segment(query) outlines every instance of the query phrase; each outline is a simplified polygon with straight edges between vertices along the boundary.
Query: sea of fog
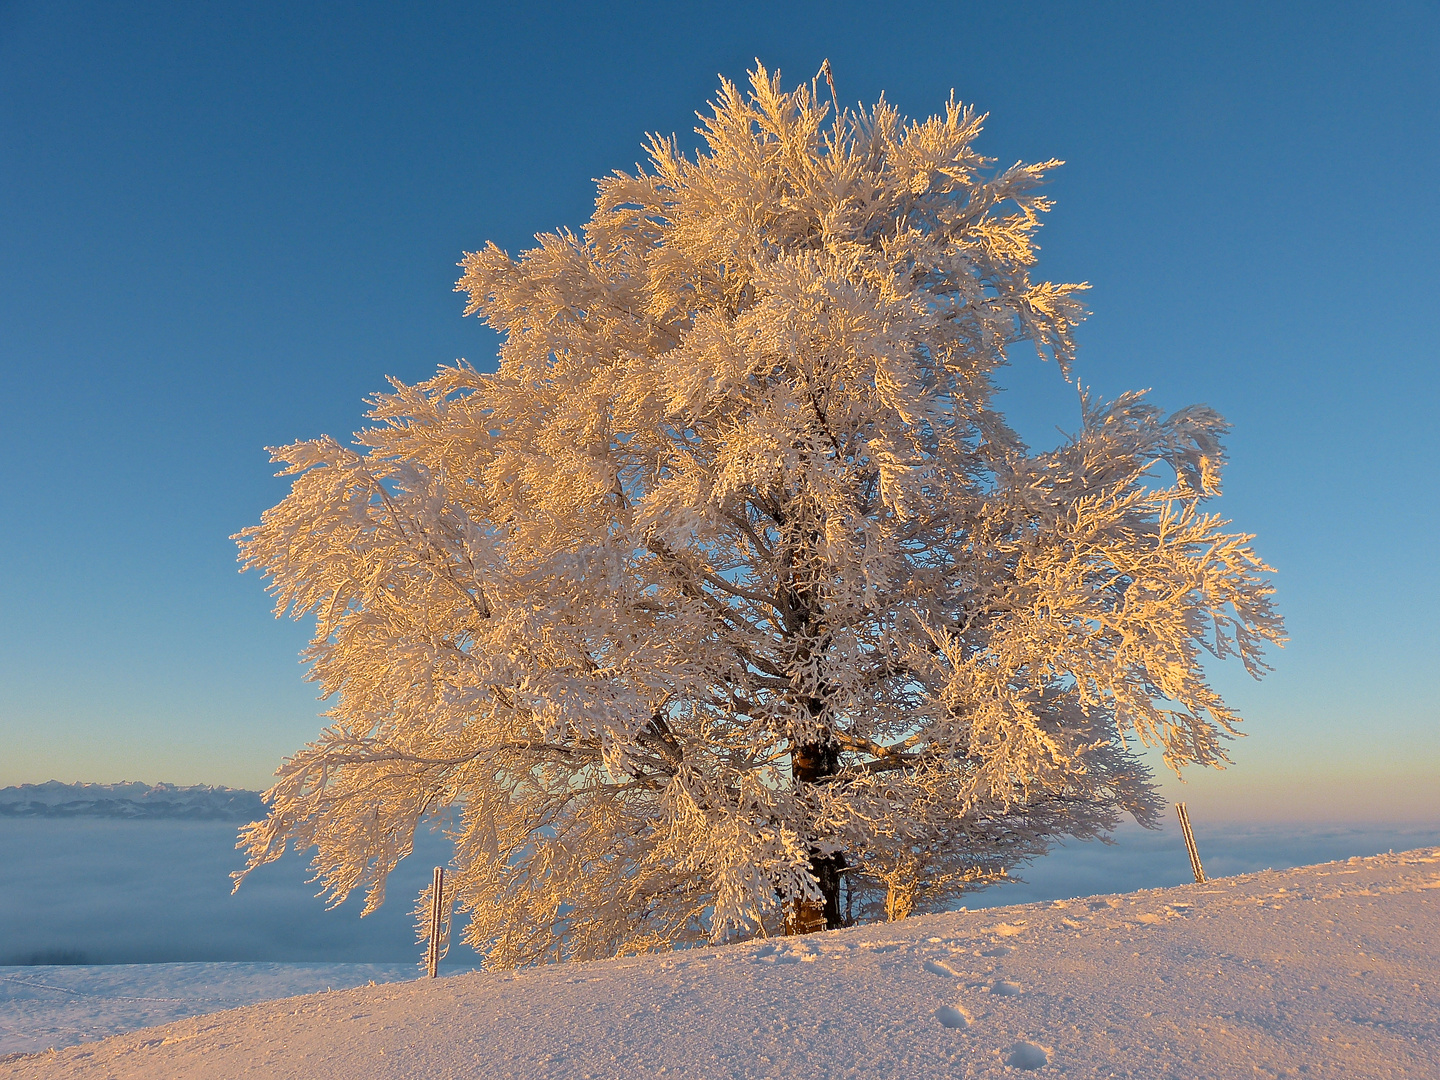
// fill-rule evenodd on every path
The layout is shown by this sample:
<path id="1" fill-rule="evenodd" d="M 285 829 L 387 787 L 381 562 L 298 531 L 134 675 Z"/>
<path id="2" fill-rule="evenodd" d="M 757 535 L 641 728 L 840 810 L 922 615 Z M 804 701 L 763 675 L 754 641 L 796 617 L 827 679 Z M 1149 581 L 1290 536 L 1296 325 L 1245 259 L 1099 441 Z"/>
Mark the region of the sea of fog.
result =
<path id="1" fill-rule="evenodd" d="M 230 822 L 35 818 L 0 818 L 0 966 L 215 962 L 415 964 L 419 959 L 412 905 L 435 865 L 447 859 L 448 840 L 427 830 L 417 837 L 415 853 L 392 874 L 382 909 L 361 920 L 358 895 L 328 911 L 303 859 L 292 854 L 259 870 L 232 896 L 230 874 L 243 863 L 234 848 L 237 827 Z M 963 902 L 974 908 L 1177 885 L 1190 880 L 1190 866 L 1178 831 L 1170 820 L 1162 830 L 1121 829 L 1113 842 L 1064 845 L 1017 874 L 1023 879 L 968 895 Z M 1440 843 L 1440 826 L 1237 826 L 1196 824 L 1197 843 L 1208 875 L 1223 876 L 1267 868 L 1281 868 Z M 468 952 L 461 945 L 451 953 L 450 966 L 471 966 Z"/>
<path id="2" fill-rule="evenodd" d="M 412 906 L 436 864 L 447 860 L 448 840 L 426 830 L 417 835 L 414 856 L 403 861 L 388 883 L 386 903 L 374 914 L 360 919 L 363 900 L 358 894 L 330 911 L 304 860 L 292 854 L 255 872 L 233 896 L 231 873 L 244 865 L 235 847 L 238 826 L 234 822 L 100 819 L 0 818 L 0 965 L 97 965 L 190 962 L 415 963 L 419 955 Z"/>

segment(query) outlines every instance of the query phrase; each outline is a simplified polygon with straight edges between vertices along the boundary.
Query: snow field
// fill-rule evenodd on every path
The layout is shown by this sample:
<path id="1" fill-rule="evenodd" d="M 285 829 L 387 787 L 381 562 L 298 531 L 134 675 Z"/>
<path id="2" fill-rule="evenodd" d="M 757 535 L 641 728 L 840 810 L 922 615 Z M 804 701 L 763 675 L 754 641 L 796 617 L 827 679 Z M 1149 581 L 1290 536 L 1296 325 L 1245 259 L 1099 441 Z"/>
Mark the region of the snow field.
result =
<path id="1" fill-rule="evenodd" d="M 278 998 L 361 985 L 415 979 L 418 967 L 414 962 L 401 964 L 181 963 L 86 966 L 0 966 L 0 1063 L 9 1055 L 71 1045 L 194 1016 Z"/>
<path id="2" fill-rule="evenodd" d="M 704 950 L 364 987 L 258 1004 L 53 1052 L 12 1059 L 0 1068 L 15 1078 L 267 1077 L 284 1078 L 606 1078 L 662 1076 L 712 1080 L 767 1077 L 941 1078 L 1045 1075 L 1187 1080 L 1292 1076 L 1378 1080 L 1440 1076 L 1440 847 L 1136 893 L 921 917 L 898 923 Z"/>

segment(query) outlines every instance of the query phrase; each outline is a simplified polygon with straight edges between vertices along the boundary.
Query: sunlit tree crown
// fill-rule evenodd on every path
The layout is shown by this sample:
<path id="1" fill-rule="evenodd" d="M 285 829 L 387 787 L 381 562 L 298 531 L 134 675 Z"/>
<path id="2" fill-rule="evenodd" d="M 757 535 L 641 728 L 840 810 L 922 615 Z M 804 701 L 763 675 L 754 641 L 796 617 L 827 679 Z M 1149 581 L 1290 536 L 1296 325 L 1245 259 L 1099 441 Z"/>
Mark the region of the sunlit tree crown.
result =
<path id="1" fill-rule="evenodd" d="M 993 408 L 997 368 L 1039 356 L 1070 376 L 1081 286 L 1032 281 L 1046 163 L 999 169 L 973 149 L 982 117 L 952 100 L 941 116 L 909 123 L 887 104 L 841 113 L 757 67 L 748 93 L 724 82 L 692 159 L 673 140 L 651 139 L 649 168 L 601 180 L 594 216 L 581 233 L 548 233 L 516 260 L 492 245 L 467 256 L 458 287 L 504 341 L 495 375 L 461 364 L 378 397 L 355 449 L 325 438 L 277 450 L 294 490 L 241 538 L 243 562 L 268 574 L 279 610 L 316 616 L 311 674 L 336 701 L 329 729 L 281 767 L 269 817 L 243 834 L 253 868 L 295 845 L 316 848 L 315 866 L 336 898 L 366 886 L 374 904 L 422 818 L 454 806 L 455 892 L 470 915 L 469 939 L 494 966 L 594 956 L 777 929 L 810 906 L 864 918 L 938 905 L 1042 851 L 1054 837 L 1100 835 L 1126 811 L 1148 822 L 1159 805 L 1131 743 L 1159 744 L 1170 766 L 1219 764 L 1238 719 L 1206 681 L 1201 655 L 1234 656 L 1258 674 L 1261 646 L 1281 638 L 1263 565 L 1240 534 L 1200 506 L 1219 491 L 1224 421 L 1203 405 L 1166 416 L 1133 393 L 1109 403 L 1082 394 L 1078 433 L 1055 450 L 1032 454 Z"/>

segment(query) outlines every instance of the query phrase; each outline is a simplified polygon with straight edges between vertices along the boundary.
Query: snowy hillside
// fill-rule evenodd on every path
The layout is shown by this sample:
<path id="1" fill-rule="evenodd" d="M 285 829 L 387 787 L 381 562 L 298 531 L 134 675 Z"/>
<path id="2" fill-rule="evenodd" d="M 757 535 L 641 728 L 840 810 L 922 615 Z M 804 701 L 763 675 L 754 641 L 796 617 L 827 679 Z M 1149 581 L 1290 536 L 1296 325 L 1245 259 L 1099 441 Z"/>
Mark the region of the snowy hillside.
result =
<path id="1" fill-rule="evenodd" d="M 193 1080 L 258 1075 L 311 1080 L 482 1076 L 522 1080 L 666 1076 L 710 1080 L 757 1077 L 953 1078 L 1056 1074 L 1071 1078 L 1241 1078 L 1295 1076 L 1381 1080 L 1440 1076 L 1440 847 L 1122 895 L 945 914 L 836 932 L 688 952 L 367 987 L 253 1005 L 4 1063 L 16 1080 L 181 1077 Z"/>
<path id="2" fill-rule="evenodd" d="M 40 784 L 27 784 L 0 789 L 0 817 L 91 817 L 131 819 L 210 820 L 248 822 L 265 816 L 265 808 L 259 793 L 246 790 L 202 785 L 183 787 L 167 784 L 149 785 L 138 782 L 111 784 L 63 784 L 54 780 Z"/>
<path id="3" fill-rule="evenodd" d="M 419 967 L 413 962 L 396 964 L 337 963 L 182 963 L 40 966 L 0 966 L 0 1077 L 5 1074 L 4 1063 L 18 1054 L 102 1039 L 108 1036 L 194 1016 L 285 997 L 370 984 L 415 979 Z"/>

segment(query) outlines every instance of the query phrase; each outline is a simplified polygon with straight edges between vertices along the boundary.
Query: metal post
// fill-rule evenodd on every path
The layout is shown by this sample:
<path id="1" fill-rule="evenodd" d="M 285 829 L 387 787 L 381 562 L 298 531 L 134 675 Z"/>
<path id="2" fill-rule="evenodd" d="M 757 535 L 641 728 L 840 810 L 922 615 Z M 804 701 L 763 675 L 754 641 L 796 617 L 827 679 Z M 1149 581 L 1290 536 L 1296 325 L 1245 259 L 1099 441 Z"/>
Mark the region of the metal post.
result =
<path id="1" fill-rule="evenodd" d="M 444 888 L 444 876 L 443 867 L 438 866 L 434 869 L 432 885 L 432 899 L 430 916 L 429 939 L 426 958 L 428 978 L 436 978 L 441 948 L 441 940 L 443 920 L 442 915 L 442 900 Z"/>
<path id="2" fill-rule="evenodd" d="M 1193 873 L 1196 883 L 1204 883 L 1206 879 L 1198 852 L 1190 822 L 1187 809 L 1184 803 L 1177 803 L 1176 807 L 1183 837 L 1190 860 Z"/>

